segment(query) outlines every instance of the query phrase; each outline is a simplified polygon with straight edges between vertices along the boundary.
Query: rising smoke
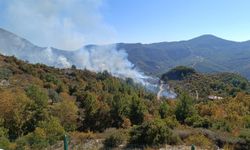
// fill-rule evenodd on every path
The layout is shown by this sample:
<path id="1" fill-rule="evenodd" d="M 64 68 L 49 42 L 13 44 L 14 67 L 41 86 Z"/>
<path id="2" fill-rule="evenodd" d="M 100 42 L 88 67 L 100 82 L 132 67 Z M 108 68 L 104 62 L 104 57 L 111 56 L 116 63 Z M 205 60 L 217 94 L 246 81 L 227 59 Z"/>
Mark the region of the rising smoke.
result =
<path id="1" fill-rule="evenodd" d="M 93 71 L 100 72 L 104 71 L 105 70 L 109 72 L 113 75 L 118 77 L 127 78 L 131 78 L 135 80 L 137 82 L 143 83 L 144 79 L 149 78 L 143 74 L 144 73 L 138 71 L 135 67 L 127 58 L 127 53 L 123 50 L 118 50 L 116 49 L 116 45 L 107 45 L 105 46 L 95 46 L 89 49 L 84 48 L 74 52 L 73 59 L 73 64 L 80 68 L 86 68 Z"/>
<path id="2" fill-rule="evenodd" d="M 131 78 L 136 82 L 146 86 L 154 91 L 157 87 L 158 82 L 152 83 L 147 80 L 152 78 L 145 75 L 136 68 L 127 58 L 127 53 L 123 50 L 117 50 L 115 45 L 96 46 L 79 48 L 85 43 L 96 43 L 100 44 L 109 43 L 113 43 L 112 39 L 115 37 L 115 32 L 103 19 L 100 9 L 103 3 L 103 0 L 35 0 L 9 0 L 7 1 L 0 1 L 0 5 L 4 5 L 5 9 L 0 10 L 0 20 L 1 18 L 0 26 L 10 30 L 38 45 L 58 47 L 57 48 L 70 50 L 79 49 L 75 51 L 61 51 L 49 47 L 47 48 L 36 47 L 22 39 L 11 36 L 9 38 L 10 40 L 3 40 L 7 37 L 0 37 L 0 53 L 8 55 L 14 55 L 20 59 L 26 60 L 32 63 L 40 63 L 61 68 L 68 68 L 74 65 L 81 69 L 87 69 L 92 71 L 99 72 L 106 70 L 114 76 L 122 78 Z M 14 43 L 14 46 L 9 46 Z"/>
<path id="3" fill-rule="evenodd" d="M 49 46 L 67 50 L 78 49 L 85 44 L 90 43 L 96 43 L 100 44 L 113 43 L 116 36 L 116 33 L 112 26 L 107 23 L 104 19 L 102 10 L 100 9 L 104 8 L 105 2 L 107 0 L 0 0 L 0 27 L 11 31 L 29 40 L 33 43 L 40 46 Z"/>

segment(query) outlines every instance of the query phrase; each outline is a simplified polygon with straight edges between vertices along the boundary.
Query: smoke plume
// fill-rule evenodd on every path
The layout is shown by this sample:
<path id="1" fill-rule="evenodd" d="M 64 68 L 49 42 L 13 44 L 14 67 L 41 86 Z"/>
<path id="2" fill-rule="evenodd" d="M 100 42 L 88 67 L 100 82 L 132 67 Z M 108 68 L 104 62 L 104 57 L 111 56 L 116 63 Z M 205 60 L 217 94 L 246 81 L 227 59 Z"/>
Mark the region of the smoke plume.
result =
<path id="1" fill-rule="evenodd" d="M 116 45 L 112 45 L 85 47 L 80 48 L 88 43 L 95 43 L 103 45 L 107 43 L 113 43 L 112 39 L 115 39 L 115 30 L 105 22 L 100 9 L 103 5 L 104 0 L 10 0 L 2 1 L 0 0 L 0 8 L 3 6 L 0 10 L 0 26 L 13 32 L 31 41 L 33 43 L 45 47 L 50 46 L 47 48 L 37 47 L 25 40 L 1 30 L 0 41 L 0 53 L 7 55 L 13 55 L 20 59 L 26 60 L 32 63 L 40 63 L 61 68 L 68 68 L 74 65 L 81 69 L 87 69 L 92 71 L 99 72 L 106 70 L 114 76 L 122 78 L 131 78 L 136 82 L 144 85 L 153 90 L 158 84 L 152 84 L 146 80 L 150 79 L 141 72 L 127 59 L 127 53 L 123 50 L 117 50 Z M 72 51 L 63 51 L 49 47 L 55 47 L 61 49 L 66 49 Z"/>
<path id="2" fill-rule="evenodd" d="M 108 43 L 113 43 L 115 38 L 115 31 L 104 19 L 101 10 L 104 6 L 104 0 L 0 0 L 0 27 L 4 28 L 13 32 L 29 40 L 33 43 L 37 45 L 45 47 L 47 46 L 70 50 L 74 49 L 78 49 L 84 45 L 84 44 L 93 43 L 103 44 Z"/>

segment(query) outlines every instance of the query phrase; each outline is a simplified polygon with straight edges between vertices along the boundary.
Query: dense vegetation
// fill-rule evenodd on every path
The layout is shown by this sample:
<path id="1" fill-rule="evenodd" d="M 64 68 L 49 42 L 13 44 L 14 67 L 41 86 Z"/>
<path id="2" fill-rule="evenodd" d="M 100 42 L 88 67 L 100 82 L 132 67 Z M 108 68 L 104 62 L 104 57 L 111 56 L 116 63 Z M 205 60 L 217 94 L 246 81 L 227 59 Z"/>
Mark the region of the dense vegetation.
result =
<path id="1" fill-rule="evenodd" d="M 178 66 L 178 67 L 172 69 L 166 73 L 162 75 L 162 80 L 170 84 L 171 87 L 174 88 L 177 93 L 185 92 L 190 94 L 194 98 L 201 101 L 208 100 L 208 96 L 211 95 L 223 97 L 233 96 L 233 97 L 237 95 L 238 92 L 243 92 L 250 93 L 250 86 L 249 81 L 245 78 L 237 74 L 231 73 L 217 73 L 205 74 L 199 73 L 192 68 L 182 66 Z"/>
<path id="2" fill-rule="evenodd" d="M 171 80 L 182 80 L 188 76 L 192 75 L 192 74 L 196 73 L 194 69 L 192 68 L 187 67 L 183 66 L 178 66 L 174 68 L 167 72 L 161 76 L 161 80 L 168 82 L 166 81 Z"/>
<path id="3" fill-rule="evenodd" d="M 241 90 L 232 97 L 229 95 L 222 100 L 197 102 L 187 94 L 181 94 L 176 101 L 168 101 L 163 97 L 159 102 L 154 94 L 146 92 L 142 87 L 132 84 L 131 79 L 123 80 L 111 76 L 108 72 L 94 73 L 87 70 L 78 70 L 74 66 L 70 69 L 58 69 L 39 64 L 33 65 L 20 61 L 13 57 L 8 57 L 0 56 L 0 148 L 9 149 L 43 149 L 57 144 L 61 141 L 64 134 L 70 135 L 71 143 L 80 145 L 90 139 L 101 138 L 105 138 L 104 145 L 108 147 L 114 147 L 124 144 L 129 147 L 148 146 L 153 147 L 165 144 L 185 144 L 189 145 L 193 144 L 203 147 L 211 147 L 215 145 L 238 149 L 249 149 L 250 121 L 250 95 Z M 109 132 L 111 128 L 114 128 L 115 132 Z"/>

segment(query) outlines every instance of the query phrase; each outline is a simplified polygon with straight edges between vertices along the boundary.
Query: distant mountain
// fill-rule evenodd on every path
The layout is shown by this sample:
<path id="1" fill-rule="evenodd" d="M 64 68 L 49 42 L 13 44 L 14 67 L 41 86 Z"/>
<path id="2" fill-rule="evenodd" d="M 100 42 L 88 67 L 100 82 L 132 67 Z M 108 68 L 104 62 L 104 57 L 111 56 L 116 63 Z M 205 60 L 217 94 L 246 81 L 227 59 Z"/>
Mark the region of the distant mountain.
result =
<path id="1" fill-rule="evenodd" d="M 197 37 L 190 40 L 174 42 L 164 42 L 148 44 L 134 43 L 118 43 L 117 46 L 118 50 L 124 49 L 128 54 L 128 59 L 139 69 L 149 75 L 159 75 L 178 65 L 194 67 L 198 72 L 234 72 L 239 73 L 250 79 L 250 41 L 242 42 L 236 42 L 222 39 L 212 35 L 203 35 L 198 37 Z M 65 65 L 65 62 L 58 62 L 62 58 L 66 57 L 70 64 L 75 62 L 72 56 L 75 56 L 81 50 L 71 51 L 65 51 L 53 48 L 50 49 L 34 45 L 28 41 L 12 33 L 0 28 L 0 53 L 7 55 L 14 55 L 18 58 L 31 61 L 33 63 L 45 63 L 48 65 L 52 65 L 61 66 Z M 55 61 L 46 62 L 47 58 L 52 50 L 54 56 L 59 59 Z M 97 45 L 88 45 L 83 48 L 89 49 Z"/>
<path id="2" fill-rule="evenodd" d="M 250 41 L 242 42 L 236 42 L 222 39 L 212 35 L 205 35 L 189 40 L 185 41 L 173 42 L 164 42 L 148 44 L 143 44 L 137 43 L 133 44 L 119 43 L 118 45 L 118 49 L 125 49 L 128 53 L 129 58 L 133 63 L 144 71 L 150 74 L 161 74 L 174 67 L 179 65 L 190 66 L 201 72 L 235 72 L 240 73 L 249 79 L 250 79 Z"/>
<path id="3" fill-rule="evenodd" d="M 39 50 L 43 49 L 39 47 L 34 45 L 25 39 L 22 38 L 12 33 L 0 28 L 0 52 L 6 55 L 14 55 L 16 53 L 22 53 L 22 51 L 30 52 L 38 50 Z"/>
<path id="4" fill-rule="evenodd" d="M 16 35 L 15 34 L 0 28 L 0 53 L 9 56 L 15 56 L 20 59 L 28 61 L 32 63 L 43 63 L 47 65 L 61 67 L 63 67 L 63 62 L 59 62 L 61 61 L 57 59 L 59 58 L 68 55 L 70 56 L 70 52 L 53 48 L 44 47 L 40 47 L 33 44 L 27 40 Z"/>

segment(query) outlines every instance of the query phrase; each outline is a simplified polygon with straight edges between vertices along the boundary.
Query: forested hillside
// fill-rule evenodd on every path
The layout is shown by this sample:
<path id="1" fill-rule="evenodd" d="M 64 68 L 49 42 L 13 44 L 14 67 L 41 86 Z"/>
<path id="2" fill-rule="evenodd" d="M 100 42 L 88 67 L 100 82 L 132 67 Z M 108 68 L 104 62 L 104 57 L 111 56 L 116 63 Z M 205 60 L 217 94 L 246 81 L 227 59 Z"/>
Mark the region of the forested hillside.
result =
<path id="1" fill-rule="evenodd" d="M 229 97 L 235 97 L 239 91 L 240 92 L 250 93 L 250 84 L 248 80 L 238 74 L 232 73 L 202 73 L 198 72 L 192 68 L 187 67 L 183 66 L 178 66 L 165 73 L 161 76 L 161 80 L 162 80 L 168 83 L 177 93 L 186 92 L 193 96 L 193 98 L 194 98 L 200 101 L 208 100 L 209 95 L 210 96 Z"/>
<path id="2" fill-rule="evenodd" d="M 189 145 L 194 144 L 199 147 L 210 148 L 217 146 L 226 148 L 243 149 L 249 149 L 250 125 L 250 95 L 243 91 L 236 92 L 234 97 L 228 96 L 221 100 L 196 102 L 187 93 L 180 94 L 176 100 L 168 100 L 164 98 L 157 100 L 155 94 L 146 92 L 143 88 L 133 83 L 131 79 L 123 80 L 113 77 L 108 72 L 96 73 L 85 70 L 79 70 L 74 66 L 70 69 L 59 69 L 39 64 L 32 65 L 27 62 L 18 60 L 14 57 L 7 57 L 0 55 L 0 148 L 9 149 L 43 149 L 57 145 L 62 139 L 65 134 L 69 136 L 71 149 L 74 146 L 82 147 L 86 141 L 97 139 L 101 139 L 104 147 L 108 148 L 122 145 L 129 148 L 136 147 L 160 147 L 166 144 L 175 145 Z"/>

